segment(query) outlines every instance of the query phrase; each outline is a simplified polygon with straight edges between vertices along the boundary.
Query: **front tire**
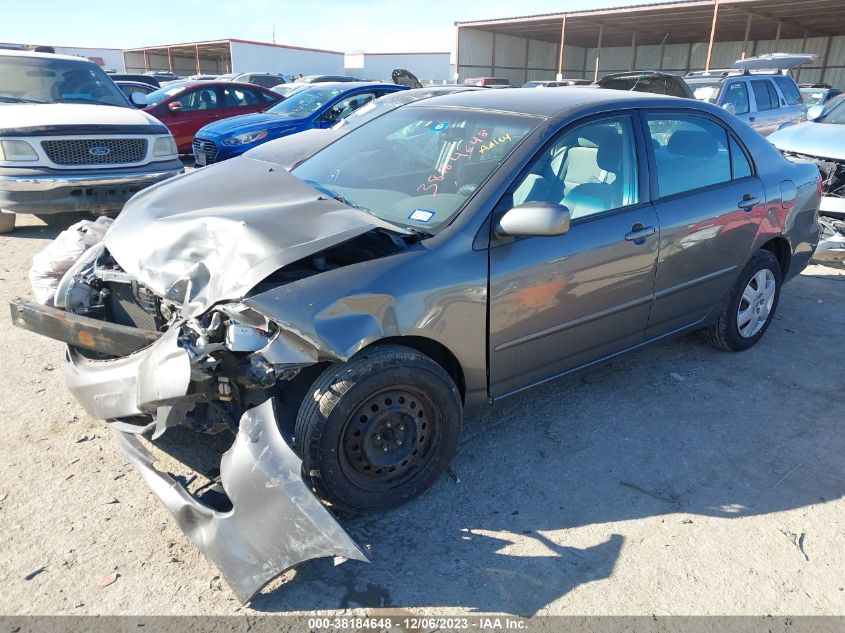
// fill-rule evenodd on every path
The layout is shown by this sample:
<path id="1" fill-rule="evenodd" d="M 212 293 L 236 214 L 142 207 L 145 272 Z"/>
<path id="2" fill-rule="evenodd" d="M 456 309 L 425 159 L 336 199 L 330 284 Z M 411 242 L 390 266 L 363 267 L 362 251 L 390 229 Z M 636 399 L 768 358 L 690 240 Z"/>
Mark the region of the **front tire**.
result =
<path id="1" fill-rule="evenodd" d="M 782 281 L 782 273 L 778 260 L 770 251 L 760 250 L 750 260 L 732 287 L 717 319 L 713 324 L 703 330 L 704 337 L 716 348 L 725 351 L 739 352 L 749 349 L 760 340 L 772 321 L 778 304 Z"/>
<path id="2" fill-rule="evenodd" d="M 381 511 L 402 504 L 429 488 L 447 467 L 458 445 L 462 426 L 462 402 L 454 382 L 442 367 L 420 352 L 406 347 L 391 345 L 364 350 L 345 363 L 330 366 L 315 382 L 300 407 L 295 426 L 295 444 L 302 457 L 305 473 L 309 475 L 317 493 L 339 510 L 352 515 Z"/>

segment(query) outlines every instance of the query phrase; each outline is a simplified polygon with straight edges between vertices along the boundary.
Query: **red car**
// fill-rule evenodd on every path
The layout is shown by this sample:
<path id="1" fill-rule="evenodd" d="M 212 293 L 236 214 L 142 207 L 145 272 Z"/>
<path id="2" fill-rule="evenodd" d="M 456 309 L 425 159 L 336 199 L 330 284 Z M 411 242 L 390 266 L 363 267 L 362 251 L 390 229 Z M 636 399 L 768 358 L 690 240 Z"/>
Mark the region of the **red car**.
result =
<path id="1" fill-rule="evenodd" d="M 173 133 L 179 153 L 190 153 L 194 135 L 200 128 L 214 121 L 238 115 L 262 111 L 284 98 L 277 93 L 256 85 L 233 82 L 195 81 L 180 81 L 165 85 L 160 89 L 147 95 L 147 106 L 143 109 L 162 122 Z"/>

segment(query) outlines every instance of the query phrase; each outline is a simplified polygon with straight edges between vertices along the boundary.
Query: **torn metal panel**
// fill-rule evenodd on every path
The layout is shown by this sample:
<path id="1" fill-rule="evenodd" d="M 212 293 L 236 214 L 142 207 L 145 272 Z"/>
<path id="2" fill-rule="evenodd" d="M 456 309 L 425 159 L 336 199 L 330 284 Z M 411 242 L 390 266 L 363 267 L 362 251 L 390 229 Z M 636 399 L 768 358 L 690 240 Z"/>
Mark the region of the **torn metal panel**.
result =
<path id="1" fill-rule="evenodd" d="M 98 419 L 112 419 L 134 416 L 151 411 L 162 401 L 183 398 L 187 393 L 191 370 L 187 352 L 177 344 L 181 327 L 177 324 L 165 333 L 152 345 L 138 352 L 113 360 L 94 360 L 86 358 L 72 348 L 68 349 L 68 362 L 65 367 L 65 381 L 69 390 L 91 416 Z"/>
<path id="2" fill-rule="evenodd" d="M 396 230 L 395 226 L 322 194 L 276 165 L 243 157 L 239 157 L 192 173 L 190 178 L 175 179 L 165 187 L 153 187 L 134 197 L 126 206 L 106 236 L 104 244 L 122 269 L 163 298 L 181 304 L 183 318 L 200 315 L 216 302 L 241 298 L 260 281 L 283 266 L 379 227 Z"/>
<path id="3" fill-rule="evenodd" d="M 221 463 L 221 484 L 232 505 L 231 511 L 222 512 L 205 505 L 196 499 L 172 477 L 155 469 L 153 457 L 134 435 L 116 431 L 117 440 L 144 480 L 173 516 L 179 526 L 194 543 L 219 569 L 241 603 L 246 603 L 267 583 L 293 566 L 313 558 L 335 556 L 367 562 L 367 557 L 314 495 L 301 478 L 301 462 L 279 433 L 272 402 L 269 400 L 243 414 L 234 444 L 223 456 Z"/>
<path id="4" fill-rule="evenodd" d="M 820 240 L 813 255 L 813 260 L 828 263 L 832 262 L 840 265 L 845 264 L 845 222 L 835 220 L 831 218 L 822 217 L 818 219 L 822 229 Z"/>

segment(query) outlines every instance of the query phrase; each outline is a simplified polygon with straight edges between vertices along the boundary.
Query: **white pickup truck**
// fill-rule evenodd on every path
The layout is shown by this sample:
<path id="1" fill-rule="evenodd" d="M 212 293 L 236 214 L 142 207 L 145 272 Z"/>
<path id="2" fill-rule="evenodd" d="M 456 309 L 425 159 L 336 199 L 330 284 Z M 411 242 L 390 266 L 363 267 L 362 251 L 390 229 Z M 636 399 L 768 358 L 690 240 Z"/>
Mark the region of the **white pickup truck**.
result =
<path id="1" fill-rule="evenodd" d="M 80 57 L 6 50 L 0 50 L 0 210 L 16 213 L 48 214 L 71 211 L 118 212 L 132 195 L 146 187 L 183 172 L 172 135 L 158 120 L 133 106 L 114 83 L 96 64 Z"/>

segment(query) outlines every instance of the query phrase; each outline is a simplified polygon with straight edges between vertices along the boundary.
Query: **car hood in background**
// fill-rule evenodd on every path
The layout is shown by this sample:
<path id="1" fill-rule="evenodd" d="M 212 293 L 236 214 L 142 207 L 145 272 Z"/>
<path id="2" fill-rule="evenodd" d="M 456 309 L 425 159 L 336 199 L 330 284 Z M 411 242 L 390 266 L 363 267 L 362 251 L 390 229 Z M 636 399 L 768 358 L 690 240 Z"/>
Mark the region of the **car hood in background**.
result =
<path id="1" fill-rule="evenodd" d="M 394 226 L 324 195 L 288 173 L 277 165 L 242 156 L 156 185 L 133 197 L 116 220 L 104 239 L 105 246 L 123 269 L 157 294 L 182 306 L 182 316 L 187 318 L 201 314 L 218 301 L 240 299 L 258 283 L 281 267 L 379 227 L 396 230 Z"/>
<path id="2" fill-rule="evenodd" d="M 205 138 L 228 137 L 240 134 L 268 129 L 276 130 L 291 127 L 302 126 L 304 119 L 297 119 L 279 115 L 263 113 L 255 113 L 236 116 L 211 123 L 203 127 L 198 135 Z"/>
<path id="3" fill-rule="evenodd" d="M 55 104 L 0 104 L 0 133 L 7 134 L 11 132 L 25 132 L 30 129 L 78 126 L 151 126 L 150 133 L 167 133 L 158 120 L 137 108 L 126 106 L 57 103 Z M 158 132 L 155 128 L 161 128 L 162 132 Z"/>
<path id="4" fill-rule="evenodd" d="M 265 143 L 247 152 L 245 156 L 258 160 L 275 163 L 289 171 L 299 164 L 336 140 L 345 134 L 347 130 L 340 128 L 329 128 L 327 129 L 310 129 Z"/>
<path id="5" fill-rule="evenodd" d="M 828 124 L 821 122 L 806 122 L 786 127 L 769 135 L 768 139 L 778 150 L 837 160 L 845 160 L 845 125 L 835 124 Z"/>

